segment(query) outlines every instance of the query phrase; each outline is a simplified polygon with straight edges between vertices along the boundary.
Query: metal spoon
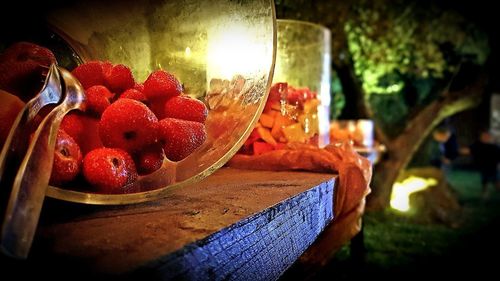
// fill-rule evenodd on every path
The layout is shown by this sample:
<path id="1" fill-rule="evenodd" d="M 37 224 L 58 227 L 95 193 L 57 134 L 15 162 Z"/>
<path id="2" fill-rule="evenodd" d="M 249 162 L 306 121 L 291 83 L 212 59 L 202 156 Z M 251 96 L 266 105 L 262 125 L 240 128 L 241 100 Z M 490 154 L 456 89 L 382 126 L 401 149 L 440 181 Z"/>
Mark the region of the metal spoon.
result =
<path id="1" fill-rule="evenodd" d="M 61 85 L 61 78 L 56 64 L 52 64 L 49 68 L 45 82 L 40 92 L 24 106 L 20 113 L 17 116 L 12 126 L 8 136 L 0 153 L 0 182 L 4 181 L 4 176 L 7 160 L 11 159 L 11 155 L 15 153 L 20 153 L 21 142 L 24 142 L 26 137 L 23 137 L 23 130 L 27 129 L 37 115 L 41 108 L 45 107 L 47 105 L 58 103 L 61 99 L 62 94 Z"/>
<path id="2" fill-rule="evenodd" d="M 78 80 L 68 71 L 63 68 L 57 67 L 64 86 L 64 100 L 47 115 L 37 129 L 28 148 L 27 152 L 17 172 L 8 203 L 1 231 L 0 242 L 1 250 L 8 255 L 19 258 L 27 258 L 33 240 L 51 173 L 57 133 L 62 119 L 68 112 L 74 109 L 83 110 L 85 105 L 85 96 L 83 88 Z"/>

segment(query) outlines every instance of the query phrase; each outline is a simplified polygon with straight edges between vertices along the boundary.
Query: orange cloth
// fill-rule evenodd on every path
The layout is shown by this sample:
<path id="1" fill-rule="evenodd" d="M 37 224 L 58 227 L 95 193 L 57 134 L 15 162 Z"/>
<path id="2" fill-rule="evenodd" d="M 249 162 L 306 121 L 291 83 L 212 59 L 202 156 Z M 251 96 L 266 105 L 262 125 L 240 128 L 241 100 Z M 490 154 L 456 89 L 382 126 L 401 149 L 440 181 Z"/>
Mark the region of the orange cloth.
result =
<path id="1" fill-rule="evenodd" d="M 365 198 L 371 191 L 369 186 L 372 174 L 372 166 L 369 160 L 359 155 L 349 142 L 329 144 L 323 150 L 312 145 L 300 144 L 290 144 L 284 149 L 271 151 L 260 155 L 249 155 L 237 154 L 229 161 L 228 165 L 235 168 L 265 170 L 303 170 L 317 172 L 339 173 L 339 183 L 335 189 L 334 220 L 322 236 L 328 233 L 332 235 L 328 239 L 326 247 L 322 247 L 325 255 L 337 250 L 361 230 L 361 218 L 364 212 Z"/>
<path id="2" fill-rule="evenodd" d="M 284 149 L 271 151 L 263 154 L 254 156 L 250 155 L 237 154 L 229 161 L 228 165 L 236 168 L 279 171 L 282 170 L 301 170 L 317 172 L 324 172 L 339 173 L 340 184 L 337 186 L 335 204 L 335 214 L 338 218 L 348 213 L 357 207 L 370 191 L 369 184 L 371 180 L 372 172 L 372 167 L 369 160 L 359 155 L 347 141 L 343 143 L 331 144 L 322 149 L 316 147 L 312 145 L 300 144 L 290 144 Z"/>

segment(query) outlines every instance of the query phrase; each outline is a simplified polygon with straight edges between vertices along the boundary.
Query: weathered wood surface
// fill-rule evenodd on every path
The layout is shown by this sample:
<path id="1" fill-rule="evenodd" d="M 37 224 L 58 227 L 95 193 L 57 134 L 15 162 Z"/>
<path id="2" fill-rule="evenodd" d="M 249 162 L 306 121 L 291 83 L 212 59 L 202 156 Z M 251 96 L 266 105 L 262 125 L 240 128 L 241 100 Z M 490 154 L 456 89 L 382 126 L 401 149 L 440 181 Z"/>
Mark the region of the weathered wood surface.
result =
<path id="1" fill-rule="evenodd" d="M 74 265 L 76 272 L 89 272 L 111 276 L 124 276 L 147 280 L 275 280 L 308 248 L 333 217 L 334 175 L 302 172 L 273 172 L 240 170 L 223 168 L 200 183 L 173 191 L 171 195 L 164 199 L 136 205 L 108 207 L 80 205 L 48 201 L 44 208 L 42 220 L 32 252 L 31 263 L 42 262 L 65 266 L 68 271 Z"/>

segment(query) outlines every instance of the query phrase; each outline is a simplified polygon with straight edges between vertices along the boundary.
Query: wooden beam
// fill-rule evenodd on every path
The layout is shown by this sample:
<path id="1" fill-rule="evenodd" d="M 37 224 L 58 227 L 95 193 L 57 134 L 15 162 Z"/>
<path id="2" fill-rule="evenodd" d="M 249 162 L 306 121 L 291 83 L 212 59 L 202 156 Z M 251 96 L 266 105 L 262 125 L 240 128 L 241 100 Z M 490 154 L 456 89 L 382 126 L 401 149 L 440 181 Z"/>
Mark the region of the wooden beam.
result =
<path id="1" fill-rule="evenodd" d="M 305 251 L 333 218 L 333 195 L 336 175 L 301 172 L 275 172 L 242 170 L 223 168 L 200 183 L 174 191 L 167 198 L 143 204 L 110 207 L 82 205 L 51 200 L 44 207 L 42 219 L 30 260 L 33 265 L 38 261 L 71 271 L 99 275 L 138 277 L 142 279 L 181 280 L 275 280 Z"/>

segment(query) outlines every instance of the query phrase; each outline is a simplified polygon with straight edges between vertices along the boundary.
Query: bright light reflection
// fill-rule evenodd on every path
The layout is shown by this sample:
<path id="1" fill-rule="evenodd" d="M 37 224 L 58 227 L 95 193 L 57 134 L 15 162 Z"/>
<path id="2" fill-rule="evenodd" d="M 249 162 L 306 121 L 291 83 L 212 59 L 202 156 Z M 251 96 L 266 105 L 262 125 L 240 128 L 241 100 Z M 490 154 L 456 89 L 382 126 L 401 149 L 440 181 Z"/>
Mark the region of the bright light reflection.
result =
<path id="1" fill-rule="evenodd" d="M 185 56 L 186 58 L 190 58 L 191 56 L 191 51 L 190 47 L 186 47 L 185 52 Z"/>
<path id="2" fill-rule="evenodd" d="M 219 28 L 212 28 L 208 34 L 208 41 L 207 74 L 207 78 L 232 79 L 235 75 L 252 76 L 259 74 L 260 70 L 269 68 L 270 57 L 272 56 L 272 44 L 268 46 L 262 43 L 262 36 L 258 34 L 255 28 L 240 25 L 226 26 Z M 260 76 L 266 73 L 261 73 Z"/>
<path id="3" fill-rule="evenodd" d="M 409 198 L 411 194 L 424 190 L 431 186 L 435 185 L 439 182 L 433 178 L 426 178 L 411 176 L 400 182 L 396 182 L 393 186 L 390 203 L 391 208 L 404 212 L 408 211 L 410 208 Z"/>

